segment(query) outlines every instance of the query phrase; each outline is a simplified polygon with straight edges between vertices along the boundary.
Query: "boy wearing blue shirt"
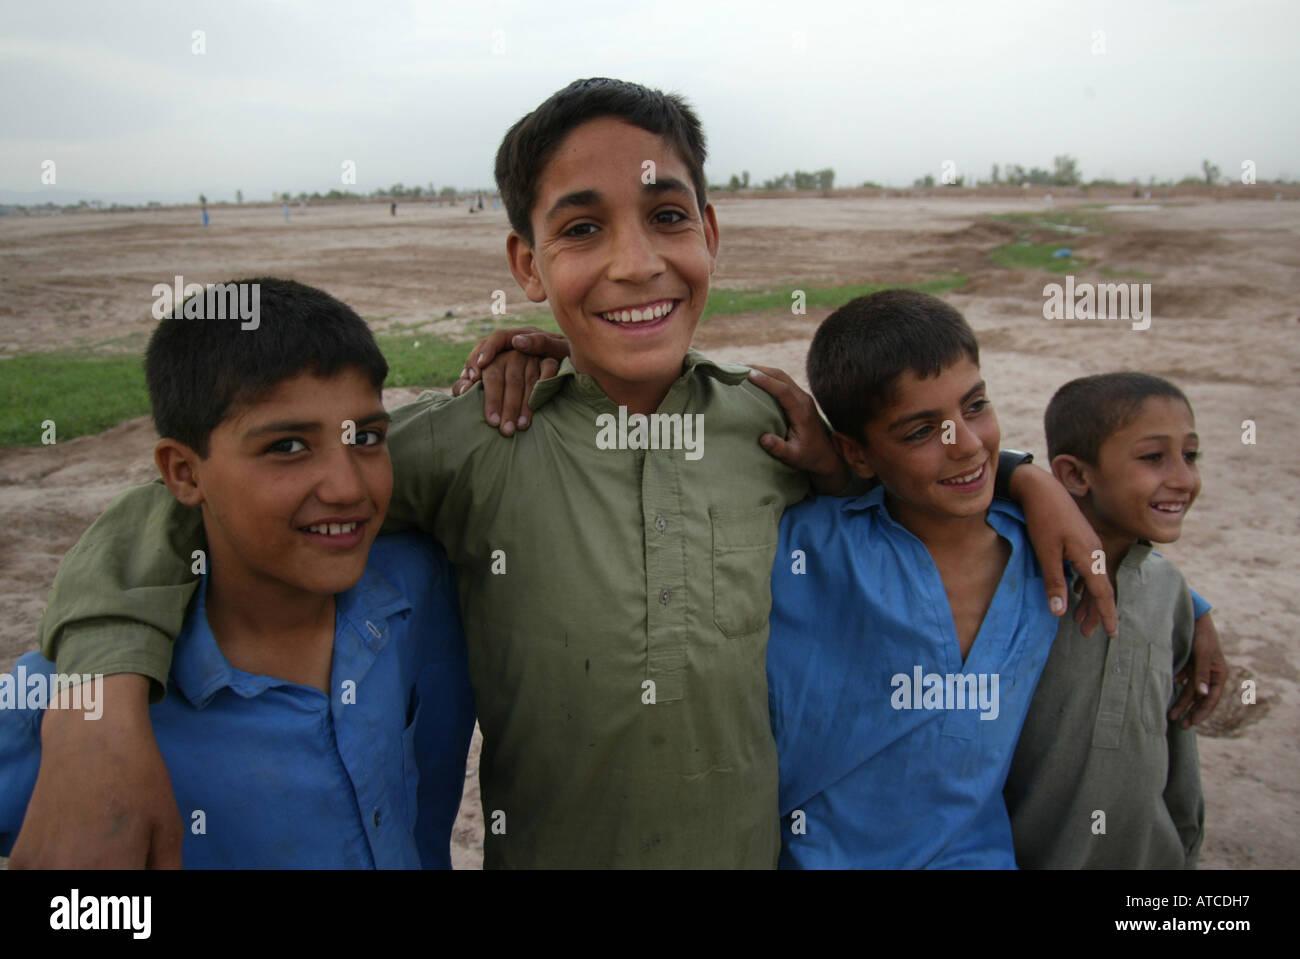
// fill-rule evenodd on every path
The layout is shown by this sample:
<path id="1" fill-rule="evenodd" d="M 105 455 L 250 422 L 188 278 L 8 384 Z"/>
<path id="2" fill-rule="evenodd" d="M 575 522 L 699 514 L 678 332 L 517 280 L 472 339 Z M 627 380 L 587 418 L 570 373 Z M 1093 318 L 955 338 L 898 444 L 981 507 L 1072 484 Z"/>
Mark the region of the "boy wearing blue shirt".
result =
<path id="1" fill-rule="evenodd" d="M 1078 378 L 1057 390 L 1044 416 L 1053 473 L 1075 498 L 1101 538 L 1120 616 L 1119 635 L 1113 639 L 1086 636 L 1068 615 L 1063 619 L 1018 744 L 1005 790 L 1019 866 L 1026 868 L 1186 868 L 1194 866 L 1203 840 L 1205 811 L 1200 781 L 1196 732 L 1169 719 L 1175 679 L 1190 657 L 1196 617 L 1206 610 L 1173 564 L 1152 550 L 1152 543 L 1178 540 L 1184 517 L 1200 492 L 1199 441 L 1190 404 L 1177 386 L 1157 377 L 1133 371 Z"/>
<path id="2" fill-rule="evenodd" d="M 1017 507 L 993 498 L 1000 431 L 979 370 L 976 337 L 958 311 L 930 295 L 893 289 L 855 300 L 830 315 L 815 335 L 808 358 L 809 385 L 834 429 L 836 447 L 859 476 L 879 479 L 881 485 L 855 500 L 813 499 L 785 511 L 773 579 L 768 671 L 771 718 L 779 756 L 782 866 L 801 868 L 1014 868 L 1010 825 L 1001 793 L 1017 738 L 1058 624 L 1043 599 L 1043 580 Z"/>
<path id="3" fill-rule="evenodd" d="M 152 722 L 186 828 L 182 854 L 187 867 L 401 868 L 450 867 L 449 838 L 460 800 L 474 711 L 454 581 L 440 545 L 414 533 L 375 540 L 389 504 L 393 480 L 385 438 L 389 422 L 379 393 L 388 367 L 363 320 L 328 294 L 289 281 L 249 279 L 260 314 L 257 330 L 241 329 L 240 319 L 186 319 L 183 309 L 158 324 L 145 361 L 153 414 L 160 436 L 154 455 L 163 481 L 179 502 L 197 507 L 209 550 L 195 557 L 196 572 L 206 570 L 181 626 L 169 679 L 174 694 L 151 708 Z M 0 712 L 0 854 L 9 854 L 37 778 L 44 702 L 38 697 Z M 14 669 L 15 682 L 53 688 L 54 664 L 31 652 Z"/>

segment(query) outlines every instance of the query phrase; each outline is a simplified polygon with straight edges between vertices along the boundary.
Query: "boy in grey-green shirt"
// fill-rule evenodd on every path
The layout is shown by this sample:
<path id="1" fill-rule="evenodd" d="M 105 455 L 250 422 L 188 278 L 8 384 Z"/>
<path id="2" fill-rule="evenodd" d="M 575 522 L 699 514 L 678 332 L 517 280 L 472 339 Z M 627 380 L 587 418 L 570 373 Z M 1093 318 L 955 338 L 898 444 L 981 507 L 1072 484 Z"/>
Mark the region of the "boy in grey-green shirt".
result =
<path id="1" fill-rule="evenodd" d="M 1191 407 L 1180 390 L 1164 380 L 1141 373 L 1116 373 L 1073 380 L 1054 394 L 1044 419 L 1053 471 L 1072 494 L 1101 537 L 1119 611 L 1120 633 L 1108 643 L 1085 635 L 1070 615 L 1063 619 L 1023 729 L 1004 792 L 1012 823 L 1017 863 L 1023 868 L 1184 868 L 1194 866 L 1203 837 L 1204 815 L 1195 732 L 1168 719 L 1176 677 L 1190 657 L 1195 620 L 1192 593 L 1172 563 L 1152 551 L 1151 543 L 1177 540 L 1184 516 L 1199 492 L 1198 443 Z"/>

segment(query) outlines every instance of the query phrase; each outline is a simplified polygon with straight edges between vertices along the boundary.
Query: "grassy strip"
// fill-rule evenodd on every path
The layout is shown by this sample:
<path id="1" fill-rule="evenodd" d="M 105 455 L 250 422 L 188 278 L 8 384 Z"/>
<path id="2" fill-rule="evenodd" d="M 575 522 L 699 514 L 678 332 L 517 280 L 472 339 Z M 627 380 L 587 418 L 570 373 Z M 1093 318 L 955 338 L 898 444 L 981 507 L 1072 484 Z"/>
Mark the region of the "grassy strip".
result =
<path id="1" fill-rule="evenodd" d="M 128 419 L 148 413 L 149 405 L 140 356 L 131 354 L 98 356 L 77 352 L 56 352 L 15 356 L 0 361 L 0 445 L 41 445 L 44 421 L 53 420 L 56 441 L 100 432 Z"/>
<path id="2" fill-rule="evenodd" d="M 802 289 L 805 294 L 807 307 L 838 307 L 852 299 L 890 288 L 900 288 L 899 284 L 870 284 L 812 288 L 792 282 L 784 288 L 746 291 L 716 289 L 712 290 L 702 318 L 706 321 L 710 316 L 779 309 L 789 309 L 793 303 L 792 294 L 797 289 Z M 934 294 L 949 292 L 965 286 L 969 279 L 960 273 L 932 280 L 901 287 Z"/>
<path id="3" fill-rule="evenodd" d="M 44 420 L 54 420 L 57 441 L 99 433 L 126 420 L 148 414 L 149 406 L 141 355 L 133 353 L 94 354 L 83 351 L 55 351 L 0 359 L 0 445 L 40 446 Z M 375 337 L 391 368 L 385 386 L 446 386 L 455 381 L 476 338 L 463 340 L 431 337 L 413 329 L 379 332 Z M 712 292 L 704 316 L 790 308 L 793 288 L 805 290 L 807 307 L 838 306 L 851 299 L 891 287 L 888 283 L 803 289 L 791 284 L 790 288 L 741 291 L 716 289 Z M 558 331 L 552 315 L 547 311 L 531 311 L 523 315 L 483 318 L 478 324 L 501 328 L 527 324 Z M 953 275 L 907 287 L 939 294 L 960 288 L 967 282 L 966 276 Z M 120 338 L 100 345 L 127 346 Z"/>
<path id="4" fill-rule="evenodd" d="M 992 259 L 997 266 L 1008 269 L 1030 269 L 1062 274 L 1076 271 L 1084 266 L 1087 261 L 1078 257 L 1056 258 L 1052 255 L 1057 249 L 1061 249 L 1062 245 L 1057 243 L 1047 244 L 1014 243 L 1001 246 L 992 251 Z"/>

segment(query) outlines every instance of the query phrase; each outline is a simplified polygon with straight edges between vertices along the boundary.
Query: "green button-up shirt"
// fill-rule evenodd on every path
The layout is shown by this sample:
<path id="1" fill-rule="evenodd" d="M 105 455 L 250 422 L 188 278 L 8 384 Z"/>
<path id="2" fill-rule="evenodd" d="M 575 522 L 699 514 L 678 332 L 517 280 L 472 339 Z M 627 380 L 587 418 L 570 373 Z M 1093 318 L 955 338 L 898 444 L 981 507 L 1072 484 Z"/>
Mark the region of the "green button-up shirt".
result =
<path id="1" fill-rule="evenodd" d="M 483 743 L 480 773 L 485 825 L 485 866 L 773 867 L 778 856 L 777 763 L 768 715 L 765 666 L 771 576 L 781 512 L 808 492 L 807 477 L 766 454 L 758 436 L 787 430 L 778 403 L 747 380 L 744 367 L 713 363 L 692 350 L 657 413 L 695 417 L 690 449 L 607 448 L 620 412 L 594 381 L 565 362 L 555 378 L 538 383 L 530 400 L 535 412 L 531 429 L 506 439 L 484 423 L 479 389 L 454 400 L 433 392 L 396 411 L 389 439 L 396 481 L 386 529 L 416 526 L 441 540 L 456 570 Z M 66 625 L 58 667 L 65 672 L 136 671 L 164 681 L 174 635 L 192 590 L 189 553 L 202 544 L 200 523 L 156 483 L 120 497 L 64 562 L 42 628 L 47 638 Z M 640 446 L 634 420 L 614 446 Z M 653 433 L 657 446 L 671 446 L 673 423 Z"/>
<path id="2" fill-rule="evenodd" d="M 1079 598 L 1071 591 L 1071 608 L 1063 617 L 1020 738 L 1005 789 L 1018 863 L 1022 868 L 1181 868 L 1194 866 L 1203 836 L 1204 814 L 1195 731 L 1169 722 L 1166 715 L 1174 700 L 1173 677 L 1189 659 L 1194 629 L 1193 599 L 1184 578 L 1169 561 L 1151 552 L 1150 544 L 1138 543 L 1129 550 L 1117 571 L 1118 638 L 1083 636 L 1072 615 Z"/>

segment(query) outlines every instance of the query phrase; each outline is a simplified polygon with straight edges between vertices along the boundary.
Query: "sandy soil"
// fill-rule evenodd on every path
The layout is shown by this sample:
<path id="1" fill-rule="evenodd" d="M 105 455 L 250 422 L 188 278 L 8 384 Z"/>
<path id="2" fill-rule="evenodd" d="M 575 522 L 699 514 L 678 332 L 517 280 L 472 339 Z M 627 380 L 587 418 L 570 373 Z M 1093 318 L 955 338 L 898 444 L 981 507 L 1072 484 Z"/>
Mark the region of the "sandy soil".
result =
<path id="1" fill-rule="evenodd" d="M 718 199 L 722 246 L 715 283 L 722 286 L 786 288 L 856 282 L 908 282 L 959 270 L 971 282 L 949 298 L 975 326 L 1006 445 L 1042 451 L 1041 412 L 1054 389 L 1072 376 L 1121 368 L 1148 370 L 1178 381 L 1195 405 L 1202 442 L 1204 489 L 1179 543 L 1163 549 L 1211 602 L 1232 668 L 1229 693 L 1200 736 L 1208 815 L 1202 868 L 1295 867 L 1300 861 L 1300 654 L 1288 625 L 1300 613 L 1290 568 L 1300 532 L 1293 482 L 1300 465 L 1292 419 L 1300 401 L 1300 205 L 1294 202 L 1189 200 L 1137 212 L 1104 213 L 1107 229 L 1069 236 L 1040 225 L 989 220 L 991 213 L 1045 210 L 1042 198 L 1015 196 Z M 270 272 L 319 285 L 348 302 L 380 328 L 399 322 L 443 330 L 488 312 L 493 289 L 506 291 L 512 311 L 528 306 L 504 265 L 505 214 L 404 203 L 392 219 L 384 205 L 296 209 L 286 225 L 278 207 L 218 209 L 205 232 L 193 211 L 0 219 L 0 354 L 75 345 L 137 350 L 151 326 L 152 285 L 180 274 L 199 283 Z M 58 560 L 117 491 L 151 477 L 152 427 L 142 418 L 97 435 L 41 448 L 0 448 L 0 669 L 34 646 L 35 631 Z M 1090 262 L 1077 281 L 1152 283 L 1151 329 L 1134 332 L 1124 320 L 1048 321 L 1042 317 L 1043 285 L 1060 277 L 995 268 L 989 251 L 1027 236 L 1071 247 Z M 698 331 L 695 345 L 720 359 L 782 366 L 802 381 L 806 343 L 828 309 L 795 316 L 784 310 L 713 318 Z M 477 736 L 454 840 L 457 866 L 481 863 Z M 1240 683 L 1249 678 L 1258 684 L 1258 703 L 1241 704 Z M 1242 421 L 1256 422 L 1257 444 L 1242 444 Z M 1102 268 L 1144 273 L 1137 281 L 1099 273 Z M 390 405 L 411 391 L 389 391 Z"/>

